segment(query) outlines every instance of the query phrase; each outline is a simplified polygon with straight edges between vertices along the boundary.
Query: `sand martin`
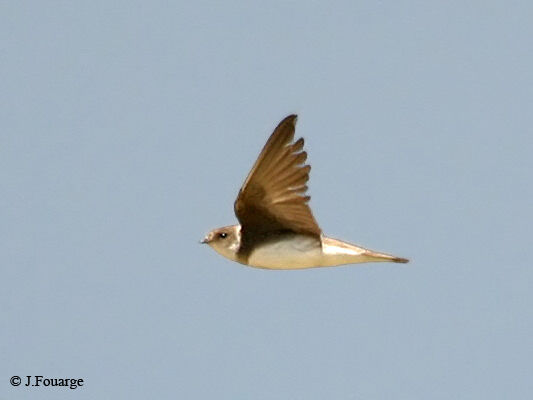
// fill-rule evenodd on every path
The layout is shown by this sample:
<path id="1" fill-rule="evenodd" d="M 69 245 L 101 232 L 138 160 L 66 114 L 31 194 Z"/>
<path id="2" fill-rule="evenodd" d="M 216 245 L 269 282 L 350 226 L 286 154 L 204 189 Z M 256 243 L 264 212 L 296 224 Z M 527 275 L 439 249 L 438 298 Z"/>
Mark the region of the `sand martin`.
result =
<path id="1" fill-rule="evenodd" d="M 407 259 L 381 253 L 325 236 L 318 225 L 308 204 L 310 196 L 306 195 L 310 166 L 305 164 L 307 153 L 303 151 L 304 141 L 303 137 L 293 142 L 297 115 L 290 115 L 279 123 L 265 145 L 240 190 L 234 205 L 234 210 L 240 224 L 215 229 L 208 233 L 202 241 L 226 258 L 252 267 L 283 270 L 334 266 L 346 264 L 387 261 L 407 264 Z"/>

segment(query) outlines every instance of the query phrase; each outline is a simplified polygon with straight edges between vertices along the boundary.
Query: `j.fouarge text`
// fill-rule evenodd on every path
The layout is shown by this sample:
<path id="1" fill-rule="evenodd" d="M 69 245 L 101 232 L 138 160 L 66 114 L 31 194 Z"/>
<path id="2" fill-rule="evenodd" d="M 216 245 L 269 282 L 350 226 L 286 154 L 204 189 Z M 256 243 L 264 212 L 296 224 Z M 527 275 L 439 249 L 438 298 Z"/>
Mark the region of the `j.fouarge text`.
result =
<path id="1" fill-rule="evenodd" d="M 26 376 L 26 381 L 25 386 L 32 386 L 36 387 L 41 386 L 52 387 L 56 386 L 63 387 L 67 387 L 70 389 L 75 389 L 84 385 L 84 380 L 80 378 L 52 378 L 41 376 L 35 375 L 37 376 Z"/>

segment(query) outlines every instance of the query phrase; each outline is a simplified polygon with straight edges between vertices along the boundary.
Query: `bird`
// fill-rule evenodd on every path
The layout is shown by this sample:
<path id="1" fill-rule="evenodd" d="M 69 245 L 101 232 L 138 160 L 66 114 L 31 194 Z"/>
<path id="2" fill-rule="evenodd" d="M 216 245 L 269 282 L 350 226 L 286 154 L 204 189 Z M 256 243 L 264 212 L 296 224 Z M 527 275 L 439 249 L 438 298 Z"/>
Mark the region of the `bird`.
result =
<path id="1" fill-rule="evenodd" d="M 234 203 L 234 212 L 240 224 L 222 227 L 210 231 L 200 243 L 207 244 L 223 257 L 251 267 L 275 270 L 290 270 L 364 263 L 371 262 L 384 262 L 407 263 L 408 259 L 372 250 L 324 235 L 313 216 L 309 203 L 310 197 L 307 193 L 311 165 L 305 164 L 308 152 L 304 151 L 304 138 L 294 139 L 297 115 L 292 114 L 283 119 L 276 127 L 263 148 L 242 186 Z"/>

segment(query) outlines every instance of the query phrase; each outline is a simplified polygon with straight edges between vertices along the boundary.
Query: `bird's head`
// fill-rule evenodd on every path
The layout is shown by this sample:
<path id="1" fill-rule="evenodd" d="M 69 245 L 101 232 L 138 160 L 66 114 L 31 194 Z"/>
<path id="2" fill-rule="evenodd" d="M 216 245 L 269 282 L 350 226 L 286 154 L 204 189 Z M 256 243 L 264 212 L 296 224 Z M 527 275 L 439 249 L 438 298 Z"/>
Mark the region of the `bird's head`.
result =
<path id="1" fill-rule="evenodd" d="M 232 260 L 236 260 L 237 253 L 240 243 L 240 225 L 233 225 L 215 229 L 209 232 L 200 243 L 207 244 L 220 254 Z"/>

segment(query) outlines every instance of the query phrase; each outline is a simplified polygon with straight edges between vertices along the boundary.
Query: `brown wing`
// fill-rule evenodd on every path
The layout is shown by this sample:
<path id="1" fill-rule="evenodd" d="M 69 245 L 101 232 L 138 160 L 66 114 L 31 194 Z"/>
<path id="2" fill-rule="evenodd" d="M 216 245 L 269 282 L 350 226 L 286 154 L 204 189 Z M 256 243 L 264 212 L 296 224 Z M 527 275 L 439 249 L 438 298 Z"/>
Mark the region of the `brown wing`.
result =
<path id="1" fill-rule="evenodd" d="M 268 140 L 245 181 L 234 204 L 235 213 L 242 226 L 241 233 L 249 237 L 253 235 L 263 238 L 272 234 L 291 232 L 319 236 L 321 231 L 311 212 L 308 202 L 310 198 L 306 193 L 309 176 L 310 166 L 304 164 L 308 155 L 303 149 L 304 141 L 302 137 L 293 143 L 297 115 L 290 115 L 280 122 Z"/>

